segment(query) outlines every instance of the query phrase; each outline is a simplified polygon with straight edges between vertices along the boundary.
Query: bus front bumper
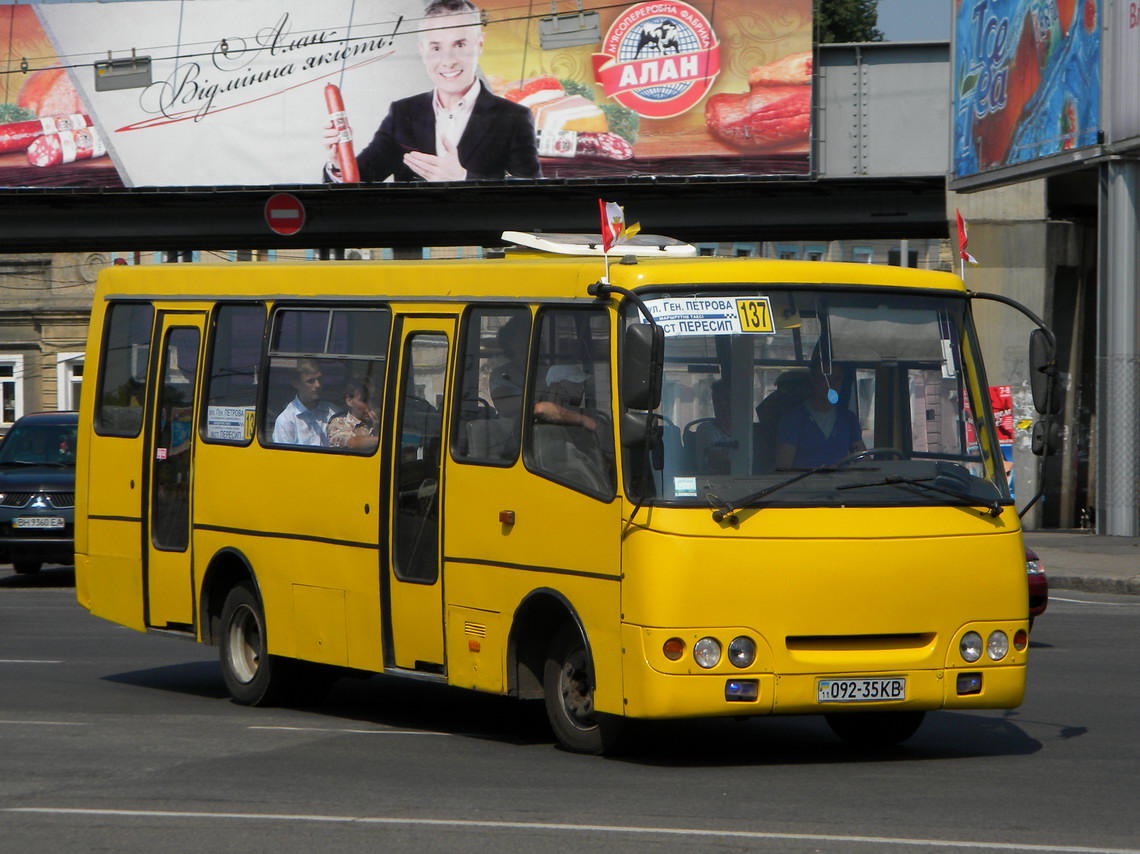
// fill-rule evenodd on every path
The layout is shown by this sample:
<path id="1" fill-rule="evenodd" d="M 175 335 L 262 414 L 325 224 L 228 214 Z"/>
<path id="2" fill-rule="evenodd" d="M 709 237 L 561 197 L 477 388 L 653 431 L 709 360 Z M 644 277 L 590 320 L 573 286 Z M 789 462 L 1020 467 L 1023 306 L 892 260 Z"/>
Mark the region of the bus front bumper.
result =
<path id="1" fill-rule="evenodd" d="M 648 632 L 641 626 L 623 625 L 624 715 L 635 718 L 735 717 L 777 714 L 822 714 L 834 712 L 1014 708 L 1023 700 L 1026 675 L 1024 660 L 998 665 L 989 664 L 972 667 L 875 670 L 848 672 L 783 673 L 774 665 L 766 673 L 758 669 L 736 669 L 726 661 L 706 672 L 695 664 L 679 665 L 674 672 L 665 672 L 651 665 L 643 641 Z M 902 699 L 830 701 L 820 702 L 820 680 L 876 680 L 893 684 L 904 679 Z M 758 664 L 772 665 L 772 661 L 761 655 Z"/>

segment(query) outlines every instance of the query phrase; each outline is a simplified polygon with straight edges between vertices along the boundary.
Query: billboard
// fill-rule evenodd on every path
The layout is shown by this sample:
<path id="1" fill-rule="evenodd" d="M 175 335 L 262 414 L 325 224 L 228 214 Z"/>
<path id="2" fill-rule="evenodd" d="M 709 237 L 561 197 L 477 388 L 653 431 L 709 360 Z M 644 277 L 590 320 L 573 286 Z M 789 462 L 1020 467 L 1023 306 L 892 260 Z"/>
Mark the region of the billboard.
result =
<path id="1" fill-rule="evenodd" d="M 1140 142 L 1140 100 L 1136 96 L 1140 83 L 1140 2 L 1121 2 L 1110 8 L 1110 17 L 1106 23 L 1106 31 L 1111 43 L 1111 49 L 1106 62 L 1107 108 L 1109 114 L 1106 118 L 1107 142 L 1119 145 L 1122 150 L 1135 148 Z"/>
<path id="2" fill-rule="evenodd" d="M 511 0 L 481 0 L 476 11 L 461 0 L 269 0 L 141 0 L 115 3 L 18 4 L 0 7 L 0 187 L 193 187 L 336 183 L 540 179 L 624 179 L 643 176 L 777 176 L 810 174 L 812 98 L 812 0 L 656 0 L 620 5 L 593 0 L 557 13 L 546 3 L 521 6 Z"/>
<path id="3" fill-rule="evenodd" d="M 1100 10 L 1104 0 L 954 0 L 954 90 L 952 177 L 963 178 L 1097 145 L 1101 122 L 1101 43 Z"/>

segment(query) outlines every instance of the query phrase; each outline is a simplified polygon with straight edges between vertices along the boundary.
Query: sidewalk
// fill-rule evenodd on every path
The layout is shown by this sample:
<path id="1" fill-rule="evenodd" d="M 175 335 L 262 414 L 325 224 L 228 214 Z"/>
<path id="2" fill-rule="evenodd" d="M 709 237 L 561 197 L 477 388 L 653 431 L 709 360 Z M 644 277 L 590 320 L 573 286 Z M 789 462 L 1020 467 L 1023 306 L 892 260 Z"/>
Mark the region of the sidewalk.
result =
<path id="1" fill-rule="evenodd" d="M 1024 532 L 1024 540 L 1027 546 L 1035 551 L 1043 562 L 1050 589 L 1063 589 L 1140 595 L 1140 538 L 1101 536 L 1082 530 L 1039 530 Z"/>

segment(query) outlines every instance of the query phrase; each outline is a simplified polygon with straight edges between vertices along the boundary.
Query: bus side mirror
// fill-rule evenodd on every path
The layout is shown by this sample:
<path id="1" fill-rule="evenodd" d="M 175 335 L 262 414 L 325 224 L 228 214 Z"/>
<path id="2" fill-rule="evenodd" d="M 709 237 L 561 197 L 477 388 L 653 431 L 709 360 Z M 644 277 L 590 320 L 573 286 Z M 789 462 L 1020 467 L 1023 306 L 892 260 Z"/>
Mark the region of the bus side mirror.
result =
<path id="1" fill-rule="evenodd" d="M 625 330 L 623 344 L 620 387 L 623 408 L 637 410 L 655 410 L 660 404 L 663 368 L 664 331 L 656 324 L 631 324 Z"/>
<path id="2" fill-rule="evenodd" d="M 1044 415 L 1054 415 L 1060 412 L 1061 402 L 1057 386 L 1057 372 L 1055 346 L 1048 334 L 1045 330 L 1038 328 L 1031 333 L 1030 342 L 1030 379 L 1033 402 L 1038 412 Z"/>

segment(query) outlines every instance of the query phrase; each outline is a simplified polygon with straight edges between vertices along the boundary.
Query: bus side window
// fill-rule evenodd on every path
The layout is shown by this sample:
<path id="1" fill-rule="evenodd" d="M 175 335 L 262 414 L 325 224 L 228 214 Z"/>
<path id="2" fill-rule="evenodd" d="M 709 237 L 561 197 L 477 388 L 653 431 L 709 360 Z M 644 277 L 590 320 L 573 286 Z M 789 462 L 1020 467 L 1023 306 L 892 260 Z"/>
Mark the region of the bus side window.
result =
<path id="1" fill-rule="evenodd" d="M 377 389 L 382 389 L 391 321 L 387 307 L 351 308 L 328 308 L 317 306 L 283 306 L 274 311 L 263 409 L 259 420 L 262 444 L 298 447 L 317 447 L 340 453 L 370 454 L 376 450 L 380 417 Z M 330 443 L 329 430 L 332 421 L 336 436 Z"/>
<path id="2" fill-rule="evenodd" d="M 103 344 L 94 421 L 96 432 L 101 435 L 131 437 L 139 435 L 143 421 L 143 408 L 153 320 L 153 308 L 150 304 L 132 303 L 118 303 L 109 307 L 105 338 Z"/>
<path id="3" fill-rule="evenodd" d="M 526 307 L 473 309 L 464 317 L 462 366 L 458 384 L 456 428 L 453 432 L 452 455 L 457 461 L 500 465 L 513 463 L 518 455 L 521 421 L 520 417 L 530 336 L 530 312 Z"/>
<path id="4" fill-rule="evenodd" d="M 612 498 L 616 481 L 611 401 L 612 393 L 609 355 L 610 351 L 609 316 L 602 310 L 547 309 L 540 314 L 538 349 L 529 373 L 530 399 L 535 402 L 524 440 L 524 460 L 532 471 L 556 482 L 605 500 Z"/>
<path id="5" fill-rule="evenodd" d="M 206 406 L 202 412 L 201 435 L 205 441 L 232 444 L 248 444 L 253 437 L 259 378 L 258 374 L 266 315 L 264 306 L 222 304 L 216 312 L 210 345 L 210 364 L 206 393 Z"/>

